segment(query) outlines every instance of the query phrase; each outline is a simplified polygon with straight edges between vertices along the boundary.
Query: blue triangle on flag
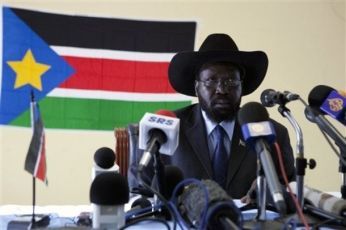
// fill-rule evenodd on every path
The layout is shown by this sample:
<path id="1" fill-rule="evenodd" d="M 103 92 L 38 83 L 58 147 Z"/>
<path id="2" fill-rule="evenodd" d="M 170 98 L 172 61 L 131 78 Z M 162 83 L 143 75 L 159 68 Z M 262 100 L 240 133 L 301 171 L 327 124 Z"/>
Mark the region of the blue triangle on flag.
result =
<path id="1" fill-rule="evenodd" d="M 8 124 L 17 117 L 30 108 L 31 90 L 34 90 L 35 98 L 38 101 L 45 97 L 49 92 L 58 86 L 73 74 L 74 72 L 73 68 L 61 57 L 51 49 L 47 43 L 43 40 L 29 27 L 18 17 L 16 16 L 10 8 L 3 7 L 2 17 L 3 25 L 2 32 L 3 34 L 2 71 L 0 87 L 0 124 Z M 22 61 L 29 50 L 30 50 L 35 61 L 38 63 L 49 66 L 48 70 L 42 74 L 41 79 L 42 90 L 38 89 L 29 84 L 25 84 L 19 87 L 15 88 L 15 82 L 17 77 L 17 73 L 11 67 L 8 62 Z M 30 69 L 26 72 L 30 73 Z"/>

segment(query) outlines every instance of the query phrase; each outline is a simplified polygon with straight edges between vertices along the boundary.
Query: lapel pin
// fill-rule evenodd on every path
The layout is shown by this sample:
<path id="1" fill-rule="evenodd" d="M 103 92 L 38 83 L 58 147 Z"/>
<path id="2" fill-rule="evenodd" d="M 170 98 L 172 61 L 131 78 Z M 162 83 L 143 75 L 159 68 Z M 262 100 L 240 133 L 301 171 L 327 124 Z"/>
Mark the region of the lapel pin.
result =
<path id="1" fill-rule="evenodd" d="M 245 147 L 245 142 L 244 141 L 240 139 L 239 144 L 240 145 Z"/>

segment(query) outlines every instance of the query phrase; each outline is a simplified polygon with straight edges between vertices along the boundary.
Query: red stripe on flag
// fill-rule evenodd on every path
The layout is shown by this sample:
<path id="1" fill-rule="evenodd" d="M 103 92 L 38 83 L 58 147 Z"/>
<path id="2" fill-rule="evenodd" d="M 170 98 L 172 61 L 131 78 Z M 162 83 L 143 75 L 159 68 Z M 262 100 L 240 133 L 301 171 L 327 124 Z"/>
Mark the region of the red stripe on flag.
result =
<path id="1" fill-rule="evenodd" d="M 37 162 L 35 175 L 34 176 L 44 182 L 46 181 L 46 161 L 45 144 L 45 135 L 43 130 L 41 138 L 41 146 L 40 144 L 41 149 L 40 149 Z"/>
<path id="2" fill-rule="evenodd" d="M 165 62 L 154 62 L 132 61 L 116 60 L 92 58 L 86 58 L 66 56 L 63 58 L 75 69 L 75 73 L 62 84 L 58 87 L 65 88 L 96 90 L 115 91 L 145 93 L 175 93 L 174 89 L 170 85 L 168 79 L 168 67 L 169 63 Z"/>

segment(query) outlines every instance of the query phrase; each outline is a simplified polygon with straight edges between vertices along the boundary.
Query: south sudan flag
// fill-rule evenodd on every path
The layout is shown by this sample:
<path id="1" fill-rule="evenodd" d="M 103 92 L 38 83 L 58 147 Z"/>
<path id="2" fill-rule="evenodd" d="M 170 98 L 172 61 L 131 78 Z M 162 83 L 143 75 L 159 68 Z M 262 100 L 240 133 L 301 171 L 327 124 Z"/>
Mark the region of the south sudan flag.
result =
<path id="1" fill-rule="evenodd" d="M 160 109 L 166 109 L 171 110 L 182 107 L 191 103 L 191 98 L 176 93 L 171 87 L 168 81 L 167 71 L 169 62 L 176 52 L 187 50 L 193 50 L 195 37 L 196 23 L 179 21 L 152 21 L 76 16 L 50 13 L 3 7 L 1 17 L 3 22 L 0 31 L 3 37 L 2 49 L 0 95 L 0 124 L 23 126 L 30 126 L 30 93 L 33 89 L 36 98 L 40 103 L 41 112 L 45 119 L 45 128 L 52 128 L 111 130 L 133 122 L 138 122 L 145 112 L 154 112 Z"/>

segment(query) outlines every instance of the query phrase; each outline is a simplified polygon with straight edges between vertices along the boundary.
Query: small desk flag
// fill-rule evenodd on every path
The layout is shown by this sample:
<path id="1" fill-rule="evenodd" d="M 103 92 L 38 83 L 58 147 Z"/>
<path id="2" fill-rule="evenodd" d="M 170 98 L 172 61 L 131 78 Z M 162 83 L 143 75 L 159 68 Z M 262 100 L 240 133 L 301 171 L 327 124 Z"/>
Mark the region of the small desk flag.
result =
<path id="1" fill-rule="evenodd" d="M 25 161 L 25 170 L 32 174 L 34 177 L 39 179 L 47 184 L 47 175 L 46 177 L 47 171 L 46 159 L 45 142 L 45 135 L 44 128 L 42 120 L 39 109 L 39 106 L 37 102 L 33 101 L 31 104 L 31 116 L 32 120 L 33 134 L 27 155 Z"/>

